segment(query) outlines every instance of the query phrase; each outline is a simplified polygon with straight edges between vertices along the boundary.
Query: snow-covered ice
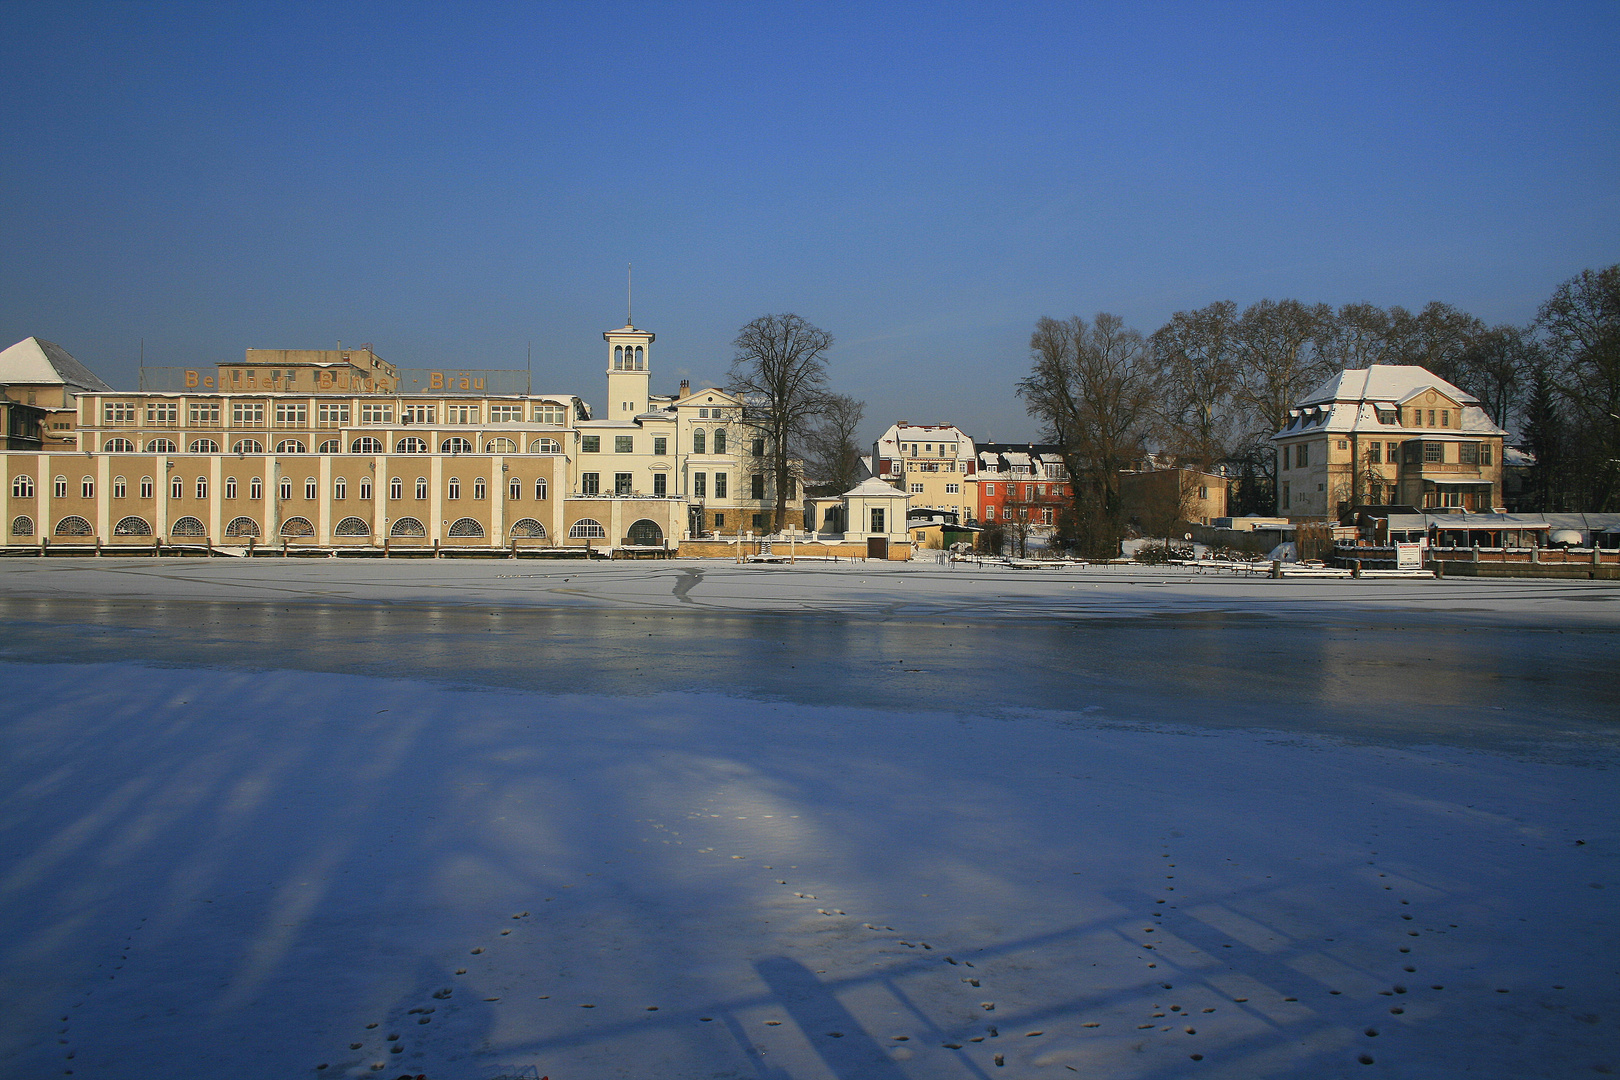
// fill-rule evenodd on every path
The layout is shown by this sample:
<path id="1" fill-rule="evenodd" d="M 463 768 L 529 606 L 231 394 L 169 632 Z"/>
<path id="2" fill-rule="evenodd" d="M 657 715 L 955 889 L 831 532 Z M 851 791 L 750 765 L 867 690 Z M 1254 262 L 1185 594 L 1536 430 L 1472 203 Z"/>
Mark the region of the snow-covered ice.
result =
<path id="1" fill-rule="evenodd" d="M 1252 581 L 1153 568 L 1095 568 L 1038 575 L 934 566 L 62 560 L 0 562 L 0 668 L 7 689 L 0 738 L 0 1076 L 485 1078 L 529 1066 L 555 1080 L 580 1078 L 1325 1077 L 1565 1077 L 1620 1069 L 1620 938 L 1615 899 L 1619 588 L 1590 582 Z"/>

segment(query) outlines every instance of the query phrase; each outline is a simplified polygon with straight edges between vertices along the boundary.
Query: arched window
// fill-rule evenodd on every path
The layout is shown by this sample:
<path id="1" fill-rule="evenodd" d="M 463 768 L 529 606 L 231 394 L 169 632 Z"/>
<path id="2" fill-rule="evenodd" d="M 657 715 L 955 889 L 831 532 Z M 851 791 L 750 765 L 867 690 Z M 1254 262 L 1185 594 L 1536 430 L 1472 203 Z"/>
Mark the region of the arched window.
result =
<path id="1" fill-rule="evenodd" d="M 634 364 L 635 370 L 645 370 L 644 349 L 640 346 L 636 346 L 634 352 L 635 363 Z"/>
<path id="2" fill-rule="evenodd" d="M 240 516 L 231 520 L 225 528 L 225 537 L 261 537 L 261 531 L 256 521 L 252 517 Z"/>
<path id="3" fill-rule="evenodd" d="M 476 500 L 484 500 L 487 496 L 487 489 L 485 479 L 480 477 L 475 479 L 473 483 L 473 498 Z"/>
<path id="4" fill-rule="evenodd" d="M 114 453 L 130 453 L 135 452 L 135 444 L 130 440 L 123 438 L 114 438 L 106 441 L 103 448 L 103 452 Z"/>
<path id="5" fill-rule="evenodd" d="M 284 521 L 280 530 L 280 535 L 287 537 L 305 537 L 314 535 L 313 525 L 304 517 L 291 517 Z"/>
<path id="6" fill-rule="evenodd" d="M 11 526 L 11 536 L 34 536 L 34 524 L 32 518 L 25 516 L 18 516 L 13 519 Z"/>
<path id="7" fill-rule="evenodd" d="M 451 437 L 442 443 L 440 449 L 441 453 L 455 454 L 470 453 L 474 452 L 474 446 L 469 440 L 459 437 Z"/>
<path id="8" fill-rule="evenodd" d="M 394 537 L 425 537 L 426 533 L 422 522 L 412 517 L 403 517 L 396 520 L 392 525 L 390 535 Z"/>
<path id="9" fill-rule="evenodd" d="M 208 496 L 208 482 L 206 477 L 198 477 L 196 481 L 196 498 L 205 500 Z"/>
<path id="10" fill-rule="evenodd" d="M 544 478 L 537 478 L 535 482 L 535 498 L 538 500 L 546 500 L 548 496 L 548 481 Z"/>
<path id="11" fill-rule="evenodd" d="M 372 479 L 368 476 L 360 478 L 359 489 L 359 498 L 364 501 L 371 501 L 373 497 L 373 488 Z"/>
<path id="12" fill-rule="evenodd" d="M 279 497 L 284 501 L 292 499 L 292 480 L 288 477 L 283 477 L 280 481 L 278 488 Z"/>
<path id="13" fill-rule="evenodd" d="M 259 441 L 255 439 L 242 439 L 233 444 L 232 452 L 243 454 L 251 453 L 256 454 L 263 453 L 263 444 Z"/>
<path id="14" fill-rule="evenodd" d="M 324 454 L 335 454 L 340 453 L 341 442 L 336 439 L 330 439 L 320 443 L 317 449 L 317 453 Z"/>
<path id="15" fill-rule="evenodd" d="M 18 498 L 32 498 L 35 493 L 35 485 L 33 479 L 26 475 L 20 475 L 14 478 L 12 486 L 12 496 Z"/>
<path id="16" fill-rule="evenodd" d="M 177 476 L 172 478 L 170 486 L 170 497 L 177 500 L 183 498 L 184 494 L 184 482 L 181 477 Z"/>
<path id="17" fill-rule="evenodd" d="M 543 524 L 532 518 L 523 518 L 512 525 L 509 535 L 514 538 L 544 538 L 547 534 Z"/>
<path id="18" fill-rule="evenodd" d="M 460 490 L 461 490 L 459 478 L 453 477 L 449 479 L 447 487 L 447 498 L 451 500 L 456 500 L 460 498 Z"/>
<path id="19" fill-rule="evenodd" d="M 389 488 L 389 498 L 395 500 L 403 499 L 403 486 L 402 479 L 398 477 L 394 477 L 390 479 Z"/>
<path id="20" fill-rule="evenodd" d="M 726 453 L 727 439 L 727 431 L 723 428 L 719 428 L 714 431 L 714 454 L 722 454 Z"/>
<path id="21" fill-rule="evenodd" d="M 696 428 L 693 432 L 693 453 L 700 454 L 706 453 L 706 434 L 704 430 Z"/>
<path id="22" fill-rule="evenodd" d="M 361 518 L 351 516 L 340 521 L 335 530 L 335 535 L 349 537 L 362 537 L 370 535 L 369 524 Z"/>
<path id="23" fill-rule="evenodd" d="M 224 498 L 228 500 L 235 500 L 238 496 L 238 484 L 235 477 L 226 477 L 224 484 Z"/>
<path id="24" fill-rule="evenodd" d="M 147 445 L 147 451 L 153 453 L 173 453 L 177 452 L 177 448 L 176 444 L 173 440 L 165 438 L 151 439 Z"/>
<path id="25" fill-rule="evenodd" d="M 605 529 L 598 521 L 588 518 L 578 519 L 569 529 L 569 539 L 606 539 Z"/>
<path id="26" fill-rule="evenodd" d="M 450 527 L 449 536 L 465 538 L 472 537 L 482 538 L 486 535 L 483 526 L 474 518 L 466 517 L 456 520 Z"/>
<path id="27" fill-rule="evenodd" d="M 486 441 L 485 453 L 516 453 L 518 448 L 516 443 L 513 439 L 502 437 Z"/>
<path id="28" fill-rule="evenodd" d="M 424 477 L 417 477 L 415 484 L 415 498 L 418 500 L 426 500 L 428 497 L 428 480 Z"/>
<path id="29" fill-rule="evenodd" d="M 561 447 L 557 440 L 549 438 L 540 438 L 530 443 L 529 453 L 555 454 L 560 452 Z"/>
<path id="30" fill-rule="evenodd" d="M 143 476 L 140 481 L 140 498 L 145 499 L 149 499 L 153 498 L 153 479 L 149 476 Z"/>
<path id="31" fill-rule="evenodd" d="M 318 496 L 318 487 L 317 480 L 312 477 L 307 477 L 305 482 L 304 497 L 308 500 L 315 500 Z"/>
<path id="32" fill-rule="evenodd" d="M 138 516 L 126 516 L 116 523 L 113 530 L 114 536 L 149 536 L 153 534 L 150 524 L 143 518 Z"/>
<path id="33" fill-rule="evenodd" d="M 219 444 L 211 439 L 203 438 L 194 440 L 188 446 L 188 452 L 195 453 L 219 453 Z M 253 441 L 247 440 L 236 445 L 240 448 Z"/>
<path id="34" fill-rule="evenodd" d="M 90 524 L 85 518 L 75 515 L 70 515 L 59 520 L 54 534 L 58 536 L 89 536 L 93 534 L 93 530 Z"/>
<path id="35" fill-rule="evenodd" d="M 333 492 L 333 499 L 340 501 L 346 499 L 347 491 L 347 487 L 346 478 L 341 477 L 334 479 Z"/>
<path id="36" fill-rule="evenodd" d="M 509 481 L 509 499 L 515 501 L 521 499 L 523 487 L 521 479 L 517 477 L 511 477 Z"/>
<path id="37" fill-rule="evenodd" d="M 624 370 L 624 350 L 622 346 L 615 346 L 613 354 L 613 364 L 614 370 Z"/>
<path id="38" fill-rule="evenodd" d="M 250 499 L 257 501 L 263 499 L 263 482 L 261 478 L 253 476 L 250 480 Z"/>
<path id="39" fill-rule="evenodd" d="M 351 445 L 350 452 L 357 454 L 380 454 L 384 452 L 384 444 L 379 440 L 369 436 L 355 439 Z"/>
<path id="40" fill-rule="evenodd" d="M 640 519 L 633 524 L 628 531 L 628 539 L 631 545 L 640 546 L 663 546 L 663 532 L 659 525 L 649 519 Z"/>
<path id="41" fill-rule="evenodd" d="M 127 497 L 127 481 L 125 477 L 121 476 L 115 476 L 113 482 L 113 498 L 122 499 Z"/>
<path id="42" fill-rule="evenodd" d="M 276 453 L 281 454 L 302 454 L 306 452 L 305 444 L 301 441 L 296 439 L 284 439 L 279 442 L 276 447 Z"/>
<path id="43" fill-rule="evenodd" d="M 95 483 L 93 478 L 89 476 L 84 476 L 81 480 L 81 496 L 86 499 L 93 498 L 95 490 Z"/>
<path id="44" fill-rule="evenodd" d="M 198 518 L 187 516 L 179 519 L 171 525 L 170 532 L 172 536 L 193 537 L 200 537 L 206 535 L 204 525 Z"/>
<path id="45" fill-rule="evenodd" d="M 427 442 L 421 438 L 413 437 L 409 437 L 399 440 L 394 452 L 404 454 L 415 454 L 426 453 L 430 450 Z"/>
<path id="46" fill-rule="evenodd" d="M 65 476 L 59 475 L 53 479 L 53 497 L 58 498 L 67 498 L 67 480 Z"/>

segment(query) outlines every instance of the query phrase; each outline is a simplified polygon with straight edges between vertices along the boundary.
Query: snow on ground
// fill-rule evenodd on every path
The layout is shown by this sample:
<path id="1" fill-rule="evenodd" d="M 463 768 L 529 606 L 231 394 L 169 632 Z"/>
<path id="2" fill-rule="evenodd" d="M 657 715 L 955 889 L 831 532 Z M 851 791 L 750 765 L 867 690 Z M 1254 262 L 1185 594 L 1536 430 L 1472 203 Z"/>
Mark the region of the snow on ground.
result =
<path id="1" fill-rule="evenodd" d="M 0 678 L 0 1077 L 487 1077 L 529 1066 L 555 1080 L 579 1078 L 1564 1077 L 1620 1069 L 1615 784 L 1614 588 L 1598 582 L 1243 582 L 1162 570 L 1018 572 L 862 566 L 251 563 L 22 560 L 0 564 Z"/>

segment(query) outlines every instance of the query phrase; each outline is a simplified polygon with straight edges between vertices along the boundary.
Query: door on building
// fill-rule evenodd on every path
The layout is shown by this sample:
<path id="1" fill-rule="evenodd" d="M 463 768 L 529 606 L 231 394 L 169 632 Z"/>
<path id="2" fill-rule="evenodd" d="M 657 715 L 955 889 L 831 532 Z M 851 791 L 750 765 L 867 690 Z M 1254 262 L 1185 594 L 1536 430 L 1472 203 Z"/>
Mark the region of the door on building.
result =
<path id="1" fill-rule="evenodd" d="M 888 539 L 883 537 L 869 537 L 867 543 L 867 559 L 888 560 Z"/>

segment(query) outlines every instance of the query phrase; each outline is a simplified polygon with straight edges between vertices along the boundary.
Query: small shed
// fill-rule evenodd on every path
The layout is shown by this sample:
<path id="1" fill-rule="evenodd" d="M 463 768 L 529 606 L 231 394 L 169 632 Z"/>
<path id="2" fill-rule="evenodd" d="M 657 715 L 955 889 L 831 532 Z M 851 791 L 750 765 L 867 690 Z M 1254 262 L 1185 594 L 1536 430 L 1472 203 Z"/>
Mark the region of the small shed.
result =
<path id="1" fill-rule="evenodd" d="M 898 559 L 903 560 L 910 558 L 910 534 L 906 528 L 910 496 L 881 480 L 871 477 L 840 496 L 845 508 L 846 540 L 866 543 L 868 558 Z"/>

